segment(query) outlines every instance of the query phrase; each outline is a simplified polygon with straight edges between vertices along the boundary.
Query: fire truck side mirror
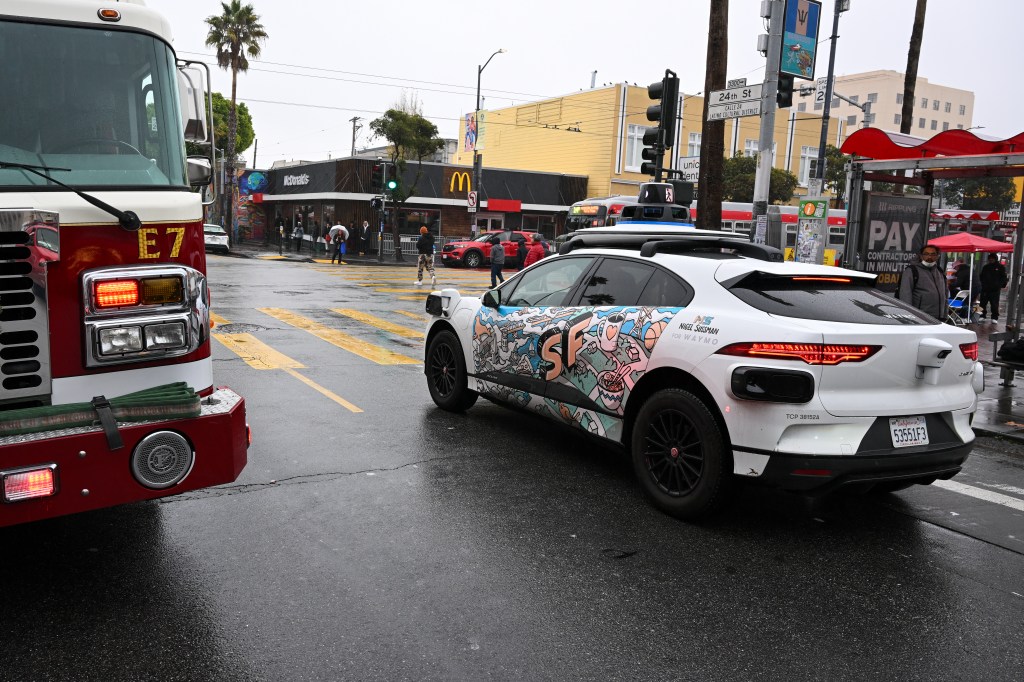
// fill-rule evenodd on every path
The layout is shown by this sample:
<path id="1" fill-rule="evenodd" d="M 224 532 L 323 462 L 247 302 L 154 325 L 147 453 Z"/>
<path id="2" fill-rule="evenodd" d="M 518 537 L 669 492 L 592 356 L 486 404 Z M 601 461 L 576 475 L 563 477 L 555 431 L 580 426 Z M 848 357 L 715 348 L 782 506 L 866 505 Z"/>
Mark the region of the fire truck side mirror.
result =
<path id="1" fill-rule="evenodd" d="M 210 142 L 207 130 L 207 124 L 204 106 L 206 99 L 206 94 L 203 87 L 201 74 L 190 74 L 188 69 L 181 68 L 178 72 L 178 86 L 184 137 L 186 141 L 204 144 Z"/>
<path id="2" fill-rule="evenodd" d="M 187 169 L 189 184 L 193 187 L 203 187 L 208 186 L 212 178 L 212 169 L 209 158 L 202 156 L 189 156 L 187 159 Z"/>

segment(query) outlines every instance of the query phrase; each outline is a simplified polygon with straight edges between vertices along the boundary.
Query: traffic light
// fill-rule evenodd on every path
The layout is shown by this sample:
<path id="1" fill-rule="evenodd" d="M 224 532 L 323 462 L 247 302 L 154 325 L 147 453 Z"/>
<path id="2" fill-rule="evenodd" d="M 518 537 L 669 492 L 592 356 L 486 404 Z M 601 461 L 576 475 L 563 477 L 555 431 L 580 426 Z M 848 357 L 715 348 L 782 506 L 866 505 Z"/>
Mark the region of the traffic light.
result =
<path id="1" fill-rule="evenodd" d="M 791 108 L 793 100 L 794 76 L 787 74 L 779 73 L 778 82 L 777 103 L 779 108 Z"/>
<path id="2" fill-rule="evenodd" d="M 396 177 L 392 177 L 386 181 L 385 186 L 387 191 L 392 193 L 399 187 L 399 183 Z"/>
<path id="3" fill-rule="evenodd" d="M 371 192 L 383 192 L 386 175 L 386 165 L 379 159 L 375 166 L 374 164 L 371 182 Z"/>
<path id="4" fill-rule="evenodd" d="M 679 87 L 678 77 L 673 71 L 666 69 L 664 79 L 648 86 L 648 96 L 659 103 L 648 106 L 646 114 L 648 120 L 659 124 L 656 128 L 647 130 L 643 137 L 644 148 L 641 152 L 641 156 L 645 161 L 641 166 L 641 173 L 654 176 L 656 180 L 660 180 L 664 152 L 673 146 L 676 124 Z"/>

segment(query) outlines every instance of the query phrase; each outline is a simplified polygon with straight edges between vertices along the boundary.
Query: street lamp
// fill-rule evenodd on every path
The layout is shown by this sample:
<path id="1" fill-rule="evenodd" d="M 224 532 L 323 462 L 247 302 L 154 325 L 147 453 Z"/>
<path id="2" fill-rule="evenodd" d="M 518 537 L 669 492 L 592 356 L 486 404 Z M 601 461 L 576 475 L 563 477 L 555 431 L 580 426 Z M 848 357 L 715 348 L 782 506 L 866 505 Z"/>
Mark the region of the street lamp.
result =
<path id="1" fill-rule="evenodd" d="M 482 196 L 480 193 L 480 188 L 482 165 L 482 158 L 477 149 L 480 131 L 479 116 L 481 101 L 481 80 L 482 72 L 496 55 L 507 52 L 505 48 L 501 48 L 490 55 L 490 56 L 482 66 L 478 66 L 478 74 L 476 100 L 476 106 L 474 120 L 474 124 L 476 128 L 474 135 L 474 177 L 471 190 L 477 192 L 478 200 L 478 205 Z M 475 221 L 472 227 L 472 233 L 476 235 L 476 226 Z"/>
<path id="2" fill-rule="evenodd" d="M 834 64 L 838 34 L 839 17 L 844 12 L 849 10 L 850 0 L 835 0 L 834 9 L 833 28 L 831 38 L 830 52 L 825 93 L 825 97 L 819 146 L 817 166 L 817 176 L 820 181 L 819 193 L 824 194 L 825 166 L 826 150 L 831 103 L 833 96 L 833 87 L 832 83 L 834 70 Z M 865 115 L 866 122 L 870 119 Z"/>

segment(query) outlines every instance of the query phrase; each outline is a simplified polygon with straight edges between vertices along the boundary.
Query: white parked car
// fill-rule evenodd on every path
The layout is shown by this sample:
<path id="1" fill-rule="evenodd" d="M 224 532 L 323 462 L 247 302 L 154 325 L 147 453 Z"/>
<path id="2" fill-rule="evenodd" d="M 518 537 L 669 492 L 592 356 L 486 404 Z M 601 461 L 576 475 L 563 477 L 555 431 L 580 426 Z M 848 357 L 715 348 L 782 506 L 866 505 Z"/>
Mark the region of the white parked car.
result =
<path id="1" fill-rule="evenodd" d="M 225 253 L 230 253 L 229 237 L 225 230 L 218 225 L 212 224 L 203 224 L 204 231 L 205 249 L 207 252 L 218 251 Z"/>
<path id="2" fill-rule="evenodd" d="M 782 253 L 731 234 L 648 224 L 641 228 L 596 228 L 575 234 L 556 255 L 539 262 L 480 297 L 463 297 L 453 288 L 431 293 L 424 368 L 431 397 L 439 407 L 457 412 L 471 408 L 479 394 L 624 445 L 643 490 L 659 509 L 681 518 L 694 518 L 718 508 L 739 476 L 791 491 L 817 495 L 851 484 L 887 491 L 955 476 L 974 445 L 971 422 L 983 384 L 975 333 L 931 318 L 875 288 L 874 275 L 827 266 L 782 262 Z"/>

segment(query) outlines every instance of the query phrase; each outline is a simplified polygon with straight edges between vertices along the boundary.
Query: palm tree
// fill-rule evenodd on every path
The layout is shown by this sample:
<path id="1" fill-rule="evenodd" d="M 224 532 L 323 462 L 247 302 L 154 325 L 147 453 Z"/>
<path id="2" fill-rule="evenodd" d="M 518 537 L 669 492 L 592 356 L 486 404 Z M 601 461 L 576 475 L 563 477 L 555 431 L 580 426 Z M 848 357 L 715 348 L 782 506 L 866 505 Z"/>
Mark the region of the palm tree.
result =
<path id="1" fill-rule="evenodd" d="M 913 111 L 915 100 L 916 81 L 925 19 L 927 0 L 917 0 L 914 20 L 908 54 L 908 59 L 905 77 L 904 93 L 900 132 L 904 134 L 910 134 L 914 118 Z"/>
<path id="2" fill-rule="evenodd" d="M 707 117 L 711 91 L 725 87 L 728 49 L 728 0 L 711 0 L 710 7 L 706 72 L 704 90 L 704 105 L 698 192 L 698 226 L 707 229 L 720 229 L 723 189 L 725 120 L 708 121 Z"/>
<path id="3" fill-rule="evenodd" d="M 258 58 L 261 51 L 260 43 L 268 37 L 252 5 L 242 5 L 240 0 L 222 2 L 222 14 L 206 18 L 209 29 L 205 44 L 216 49 L 218 66 L 231 71 L 232 79 L 227 142 L 224 162 L 234 164 L 237 127 L 237 74 L 248 70 L 249 64 L 248 57 Z M 227 210 L 223 212 L 227 221 L 226 228 L 231 230 L 233 223 L 233 201 L 236 177 L 231 171 L 227 192 Z"/>

